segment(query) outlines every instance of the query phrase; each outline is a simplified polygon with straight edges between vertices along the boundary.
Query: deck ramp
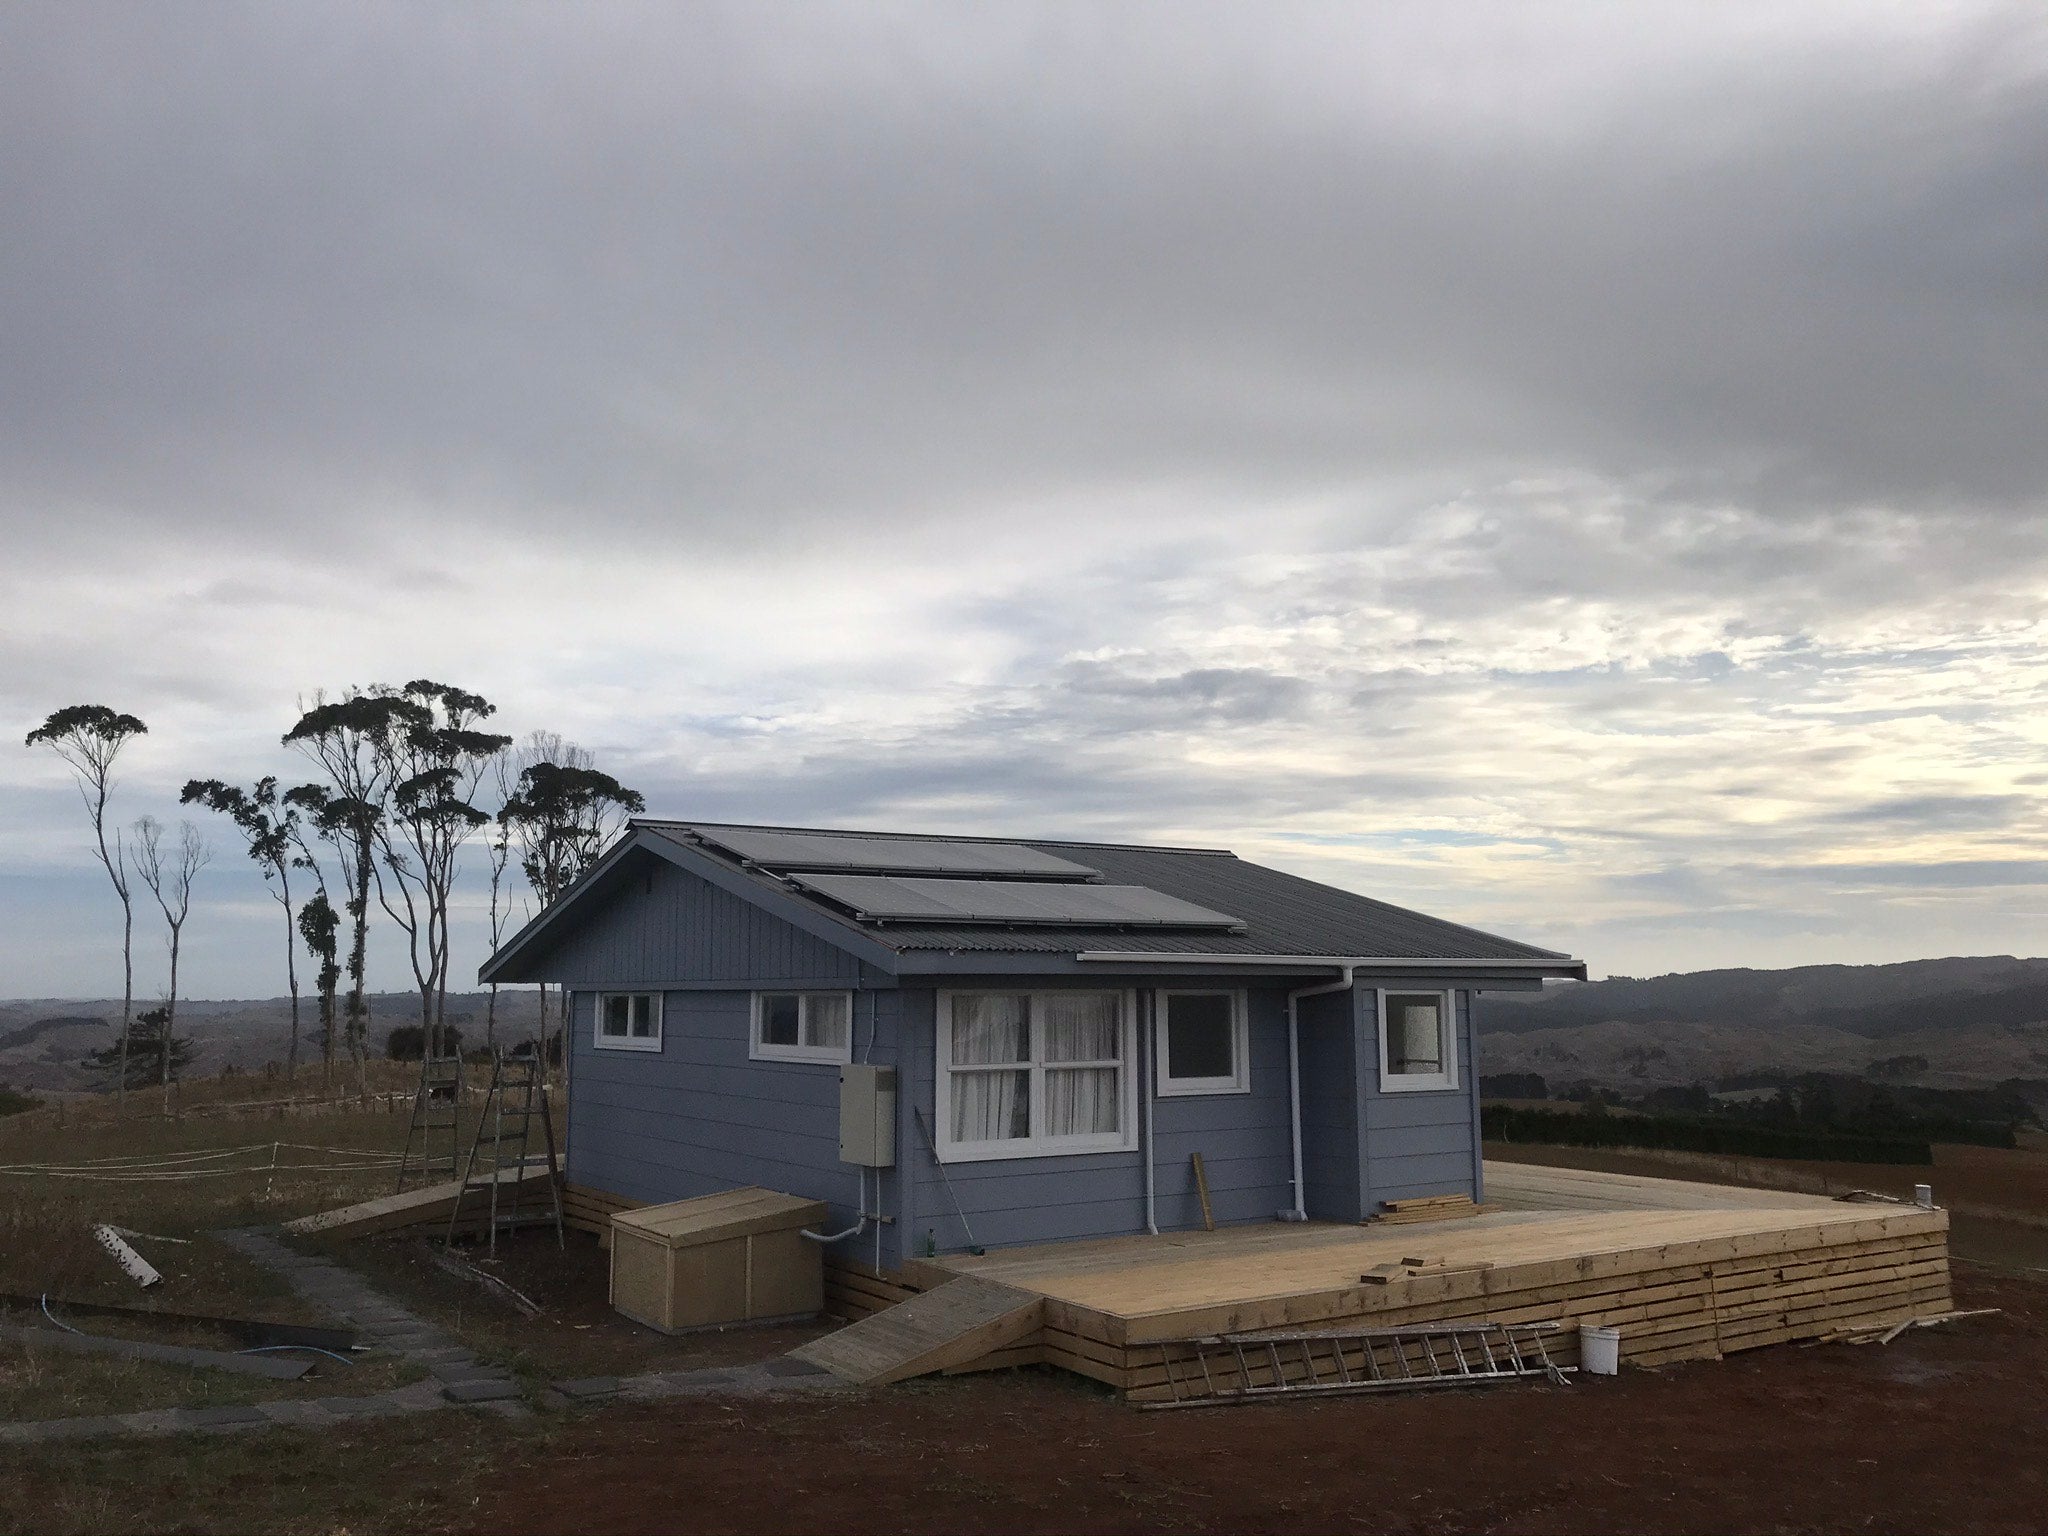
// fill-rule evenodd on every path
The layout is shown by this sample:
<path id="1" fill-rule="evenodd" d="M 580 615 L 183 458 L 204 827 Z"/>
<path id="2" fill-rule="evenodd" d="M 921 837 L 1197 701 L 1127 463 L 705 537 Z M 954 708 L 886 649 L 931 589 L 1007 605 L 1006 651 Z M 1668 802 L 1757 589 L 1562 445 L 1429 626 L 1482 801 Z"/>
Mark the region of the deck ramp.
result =
<path id="1" fill-rule="evenodd" d="M 992 1280 L 963 1275 L 792 1351 L 793 1357 L 825 1369 L 846 1380 L 867 1385 L 881 1385 L 955 1367 L 1032 1338 L 1042 1327 L 1044 1298 L 1038 1294 Z"/>

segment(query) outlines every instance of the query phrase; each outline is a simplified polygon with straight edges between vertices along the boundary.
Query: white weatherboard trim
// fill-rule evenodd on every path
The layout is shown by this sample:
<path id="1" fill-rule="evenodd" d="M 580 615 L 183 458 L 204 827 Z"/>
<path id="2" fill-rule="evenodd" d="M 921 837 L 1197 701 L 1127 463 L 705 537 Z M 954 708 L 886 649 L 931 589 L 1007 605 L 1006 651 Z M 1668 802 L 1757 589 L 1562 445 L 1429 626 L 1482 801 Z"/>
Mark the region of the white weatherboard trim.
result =
<path id="1" fill-rule="evenodd" d="M 1376 1006 L 1380 1087 L 1382 1092 L 1454 1091 L 1458 1088 L 1456 996 L 1451 990 L 1417 989 L 1403 991 L 1377 989 Z M 1388 1050 L 1387 1001 L 1392 996 L 1409 997 L 1431 996 L 1439 999 L 1439 1044 L 1444 1071 L 1432 1074 L 1398 1074 L 1390 1071 Z"/>
<path id="2" fill-rule="evenodd" d="M 1119 1000 L 1119 1131 L 1113 1134 L 1057 1137 L 1035 1134 L 1026 1138 L 984 1142 L 954 1142 L 951 1136 L 951 999 L 957 995 L 991 994 L 1030 997 L 1031 1045 L 1031 1119 L 1037 1126 L 1045 1104 L 1043 1084 L 1046 1067 L 1037 999 L 1047 996 L 1073 996 L 1072 989 L 969 988 L 939 990 L 936 994 L 934 1046 L 935 1153 L 941 1163 L 1022 1159 L 1135 1151 L 1138 1145 L 1138 1112 L 1135 989 L 1113 989 Z"/>
<path id="3" fill-rule="evenodd" d="M 593 1048 L 598 1050 L 658 1053 L 663 1050 L 663 996 L 661 992 L 648 990 L 628 991 L 615 988 L 594 994 L 595 1000 L 592 1032 Z M 610 997 L 648 998 L 652 1033 L 649 1037 L 618 1036 L 606 1035 L 603 1026 L 606 1002 Z"/>
<path id="4" fill-rule="evenodd" d="M 801 990 L 793 988 L 766 988 L 752 993 L 749 1044 L 749 1057 L 753 1060 L 846 1064 L 852 1060 L 853 1006 L 851 991 L 832 989 Z M 815 998 L 835 996 L 846 1000 L 846 1034 L 844 1046 L 836 1048 L 811 1046 L 801 1043 L 809 1029 L 811 1003 Z M 771 996 L 795 996 L 799 1002 L 799 1044 L 770 1044 L 762 1039 L 765 999 Z"/>
<path id="5" fill-rule="evenodd" d="M 1154 1009 L 1158 1016 L 1153 1029 L 1155 1052 L 1155 1093 L 1160 1097 L 1171 1097 L 1246 1094 L 1250 1091 L 1246 992 L 1242 989 L 1198 988 L 1159 989 Z M 1231 1003 L 1232 1073 L 1225 1077 L 1175 1078 L 1170 1072 L 1171 999 L 1182 996 L 1228 997 Z"/>

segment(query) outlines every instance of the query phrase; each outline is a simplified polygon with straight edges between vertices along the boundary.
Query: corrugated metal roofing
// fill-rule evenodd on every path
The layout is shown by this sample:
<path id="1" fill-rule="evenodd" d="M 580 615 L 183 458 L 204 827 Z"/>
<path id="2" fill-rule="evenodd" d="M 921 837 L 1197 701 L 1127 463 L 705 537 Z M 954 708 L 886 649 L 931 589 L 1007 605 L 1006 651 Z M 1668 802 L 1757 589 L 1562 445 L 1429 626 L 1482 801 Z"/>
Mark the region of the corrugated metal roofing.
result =
<path id="1" fill-rule="evenodd" d="M 1110 884 L 1146 887 L 1214 912 L 1232 914 L 1245 924 L 1244 932 L 1121 931 L 1100 925 L 1016 928 L 928 923 L 881 927 L 859 923 L 828 902 L 757 870 L 747 874 L 802 901 L 863 937 L 897 951 L 1044 954 L 1109 951 L 1266 956 L 1348 956 L 1429 960 L 1565 960 L 1569 957 L 1252 863 L 1223 851 L 1034 840 L 1022 845 L 1098 870 Z M 702 852 L 704 840 L 733 829 L 710 824 L 641 820 L 636 827 Z"/>

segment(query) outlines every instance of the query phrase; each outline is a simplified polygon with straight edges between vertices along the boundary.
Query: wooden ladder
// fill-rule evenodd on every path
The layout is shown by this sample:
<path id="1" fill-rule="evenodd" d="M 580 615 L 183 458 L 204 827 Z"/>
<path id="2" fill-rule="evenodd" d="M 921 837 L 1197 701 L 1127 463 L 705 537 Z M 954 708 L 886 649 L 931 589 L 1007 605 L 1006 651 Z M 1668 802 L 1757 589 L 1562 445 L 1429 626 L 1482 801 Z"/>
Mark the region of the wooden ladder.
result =
<path id="1" fill-rule="evenodd" d="M 452 1243 L 464 1219 L 473 1192 L 485 1192 L 488 1206 L 485 1230 L 489 1256 L 494 1257 L 498 1230 L 534 1221 L 552 1221 L 559 1247 L 564 1246 L 560 1169 L 557 1164 L 552 1120 L 538 1046 L 527 1040 L 512 1051 L 494 1048 L 490 1083 L 449 1216 L 447 1240 Z M 504 1170 L 524 1170 L 533 1158 L 532 1143 L 537 1133 L 547 1170 L 545 1206 L 528 1210 L 528 1181 L 516 1173 L 508 1180 Z"/>
<path id="2" fill-rule="evenodd" d="M 1196 1406 L 1319 1394 L 1380 1392 L 1488 1384 L 1540 1377 L 1564 1386 L 1569 1368 L 1551 1362 L 1545 1343 L 1562 1328 L 1558 1322 L 1508 1325 L 1482 1322 L 1365 1330 L 1242 1333 L 1164 1341 L 1158 1346 L 1170 1396 L 1142 1407 Z"/>
<path id="3" fill-rule="evenodd" d="M 402 1195 L 411 1183 L 432 1184 L 456 1175 L 460 1142 L 459 1125 L 465 1068 L 459 1053 L 436 1057 L 430 1050 L 423 1056 L 395 1190 Z M 445 1150 L 437 1154 L 436 1143 L 444 1144 Z"/>

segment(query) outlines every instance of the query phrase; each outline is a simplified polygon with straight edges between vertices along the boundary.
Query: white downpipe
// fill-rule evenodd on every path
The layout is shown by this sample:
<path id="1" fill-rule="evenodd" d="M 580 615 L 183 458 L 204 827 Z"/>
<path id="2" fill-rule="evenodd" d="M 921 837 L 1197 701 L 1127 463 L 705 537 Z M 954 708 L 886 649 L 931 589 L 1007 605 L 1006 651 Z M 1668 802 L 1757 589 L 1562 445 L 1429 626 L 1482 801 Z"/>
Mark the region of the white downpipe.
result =
<path id="1" fill-rule="evenodd" d="M 1292 990 L 1287 995 L 1290 1090 L 1290 1122 L 1294 1202 L 1291 1210 L 1279 1213 L 1280 1219 L 1296 1222 L 1306 1222 L 1301 1086 L 1300 1071 L 1298 1002 L 1301 998 L 1351 990 L 1355 966 L 1344 964 L 1341 979 L 1334 982 Z"/>
<path id="2" fill-rule="evenodd" d="M 1143 1099 L 1142 1129 L 1146 1228 L 1149 1234 L 1157 1236 L 1156 1207 L 1156 1172 L 1154 1158 L 1153 1108 L 1156 1089 L 1155 1077 L 1157 1069 L 1156 1041 L 1157 1021 L 1157 992 L 1148 990 L 1139 994 L 1141 1027 L 1139 1031 L 1141 1060 L 1139 1064 Z"/>

